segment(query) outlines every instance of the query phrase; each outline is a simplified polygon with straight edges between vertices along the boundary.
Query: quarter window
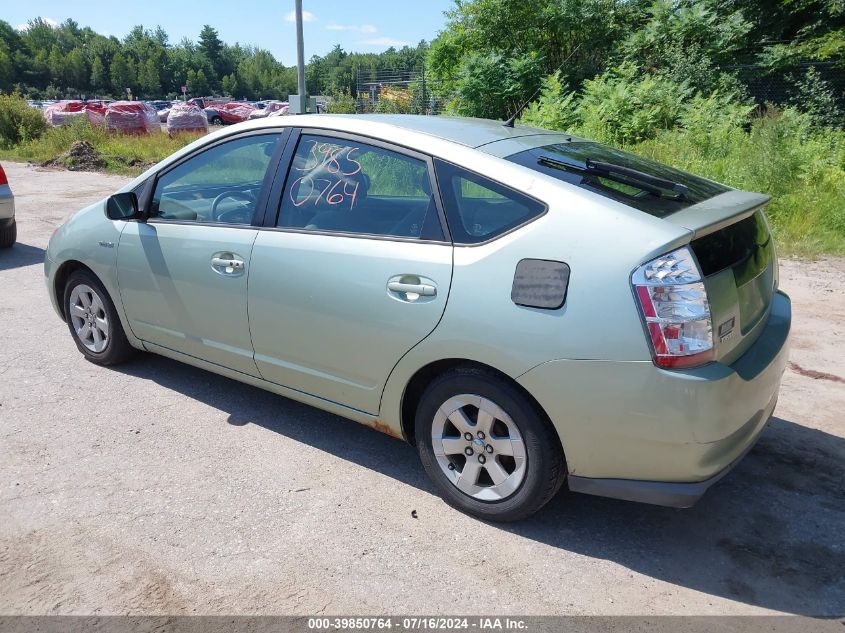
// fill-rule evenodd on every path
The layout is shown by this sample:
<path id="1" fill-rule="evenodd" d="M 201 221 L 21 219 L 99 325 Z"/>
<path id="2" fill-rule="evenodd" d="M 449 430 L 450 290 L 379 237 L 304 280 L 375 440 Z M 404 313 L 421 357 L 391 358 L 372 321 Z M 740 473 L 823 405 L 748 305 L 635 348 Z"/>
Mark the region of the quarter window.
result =
<path id="1" fill-rule="evenodd" d="M 151 215 L 160 219 L 250 225 L 255 214 L 259 195 L 273 154 L 279 141 L 279 134 L 242 137 L 210 148 L 185 161 L 159 178 L 154 189 L 151 210 Z"/>
<path id="2" fill-rule="evenodd" d="M 425 161 L 373 145 L 320 135 L 303 135 L 300 139 L 291 167 L 281 202 L 278 227 L 318 231 L 402 237 L 442 241 L 443 233 L 429 178 L 428 167 Z"/>
<path id="3" fill-rule="evenodd" d="M 435 169 L 443 197 L 449 227 L 454 242 L 460 244 L 471 244 L 486 241 L 504 233 L 541 215 L 546 210 L 544 205 L 505 186 L 456 166 L 440 160 L 435 160 Z"/>

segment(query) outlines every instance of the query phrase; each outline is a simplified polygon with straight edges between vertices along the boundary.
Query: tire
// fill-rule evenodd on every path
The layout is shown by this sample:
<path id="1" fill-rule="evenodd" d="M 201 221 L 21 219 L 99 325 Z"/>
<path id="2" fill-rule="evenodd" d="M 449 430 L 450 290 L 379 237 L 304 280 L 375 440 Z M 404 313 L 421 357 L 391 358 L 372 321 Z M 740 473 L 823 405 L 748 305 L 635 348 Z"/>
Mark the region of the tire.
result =
<path id="1" fill-rule="evenodd" d="M 424 391 L 416 413 L 415 432 L 417 446 L 423 466 L 446 502 L 459 510 L 483 520 L 498 522 L 518 521 L 534 514 L 555 496 L 565 480 L 567 471 L 563 452 L 557 433 L 535 404 L 511 382 L 491 372 L 473 368 L 456 368 L 435 379 Z"/>
<path id="2" fill-rule="evenodd" d="M 72 337 L 77 347 L 87 360 L 99 365 L 106 366 L 122 363 L 135 355 L 136 351 L 128 342 L 114 305 L 101 282 L 88 270 L 76 270 L 70 274 L 64 289 L 63 298 L 67 324 Z"/>
<path id="3" fill-rule="evenodd" d="M 11 223 L 4 227 L 0 227 L 0 248 L 10 248 L 15 244 L 17 235 L 16 224 L 16 220 L 12 219 Z"/>
<path id="4" fill-rule="evenodd" d="M 215 116 L 210 120 L 210 124 L 215 125 L 223 125 L 223 121 L 219 116 Z"/>

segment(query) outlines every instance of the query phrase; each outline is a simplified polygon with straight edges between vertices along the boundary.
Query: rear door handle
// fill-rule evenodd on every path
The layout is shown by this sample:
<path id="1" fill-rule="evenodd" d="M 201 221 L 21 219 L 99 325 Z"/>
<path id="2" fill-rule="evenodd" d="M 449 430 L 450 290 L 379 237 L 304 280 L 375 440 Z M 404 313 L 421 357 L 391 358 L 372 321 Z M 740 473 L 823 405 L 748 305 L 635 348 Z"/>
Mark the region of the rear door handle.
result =
<path id="1" fill-rule="evenodd" d="M 422 296 L 436 296 L 436 290 L 435 286 L 421 283 L 419 284 L 406 283 L 395 281 L 388 282 L 388 289 L 392 292 L 409 294 L 407 293 L 416 294 Z"/>
<path id="2" fill-rule="evenodd" d="M 239 257 L 231 253 L 216 253 L 211 259 L 211 266 L 213 270 L 219 274 L 226 276 L 236 276 L 243 273 L 245 266 L 245 262 Z"/>
<path id="3" fill-rule="evenodd" d="M 212 259 L 212 265 L 216 267 L 225 268 L 229 268 L 242 269 L 244 266 L 244 262 L 240 260 L 234 259 L 227 259 L 216 257 Z"/>

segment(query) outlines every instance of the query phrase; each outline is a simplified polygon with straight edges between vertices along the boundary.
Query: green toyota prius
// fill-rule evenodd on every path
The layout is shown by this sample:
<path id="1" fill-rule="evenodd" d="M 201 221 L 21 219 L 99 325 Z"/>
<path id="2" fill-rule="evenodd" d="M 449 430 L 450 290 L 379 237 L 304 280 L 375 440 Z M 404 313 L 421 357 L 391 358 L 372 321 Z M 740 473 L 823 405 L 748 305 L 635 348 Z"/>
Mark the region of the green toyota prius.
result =
<path id="1" fill-rule="evenodd" d="M 423 466 L 448 504 L 486 520 L 509 521 L 526 517 L 545 505 L 565 483 L 572 491 L 678 507 L 691 506 L 751 448 L 772 415 L 787 358 L 791 300 L 779 290 L 775 247 L 764 212 L 768 196 L 737 190 L 598 143 L 555 132 L 476 119 L 381 115 L 308 115 L 251 121 L 205 136 L 152 168 L 114 195 L 76 213 L 52 235 L 45 259 L 46 282 L 53 305 L 85 358 L 105 366 L 128 360 L 138 350 L 161 354 L 344 416 L 417 445 Z"/>

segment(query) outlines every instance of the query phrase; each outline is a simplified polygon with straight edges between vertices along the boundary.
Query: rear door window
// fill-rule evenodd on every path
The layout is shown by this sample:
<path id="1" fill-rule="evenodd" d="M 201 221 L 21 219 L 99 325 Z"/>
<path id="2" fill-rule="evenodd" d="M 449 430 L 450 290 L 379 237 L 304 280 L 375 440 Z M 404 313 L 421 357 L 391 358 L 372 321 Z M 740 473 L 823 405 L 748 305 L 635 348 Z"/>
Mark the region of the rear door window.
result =
<path id="1" fill-rule="evenodd" d="M 601 195 L 621 202 L 656 217 L 664 217 L 727 191 L 728 187 L 646 158 L 594 142 L 572 142 L 548 145 L 527 150 L 508 156 L 508 160 Z"/>
<path id="2" fill-rule="evenodd" d="M 489 179 L 441 160 L 435 160 L 435 168 L 445 207 L 450 231 L 454 242 L 458 244 L 475 244 L 495 238 L 543 214 L 547 208 L 542 203 Z"/>
<path id="3" fill-rule="evenodd" d="M 321 135 L 304 134 L 300 139 L 294 156 L 281 202 L 278 227 L 312 231 L 398 237 L 428 240 L 444 240 L 439 214 L 432 191 L 428 163 L 422 159 L 383 147 L 344 138 Z"/>

